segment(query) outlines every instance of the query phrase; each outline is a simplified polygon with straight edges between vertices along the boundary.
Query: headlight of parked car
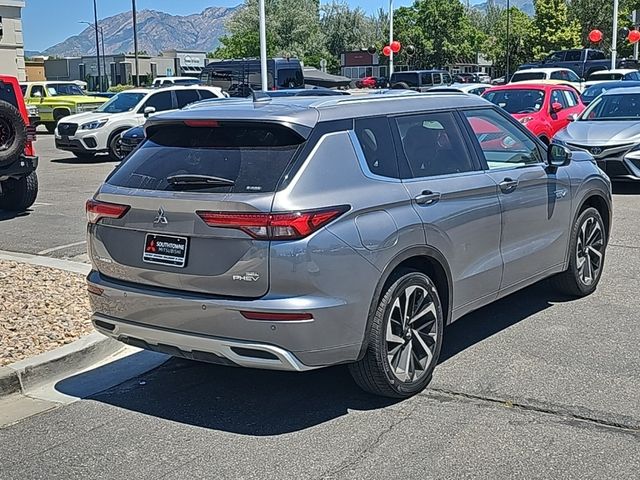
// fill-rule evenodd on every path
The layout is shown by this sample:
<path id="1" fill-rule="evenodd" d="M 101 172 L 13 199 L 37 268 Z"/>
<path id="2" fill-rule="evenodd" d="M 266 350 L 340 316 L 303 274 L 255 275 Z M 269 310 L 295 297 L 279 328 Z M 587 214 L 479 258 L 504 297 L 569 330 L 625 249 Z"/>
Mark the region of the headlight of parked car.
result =
<path id="1" fill-rule="evenodd" d="M 33 105 L 26 105 L 29 118 L 30 117 L 35 117 L 39 116 L 39 110 L 37 106 Z"/>
<path id="2" fill-rule="evenodd" d="M 98 120 L 83 124 L 80 126 L 80 130 L 93 130 L 98 129 L 104 126 L 108 121 L 109 120 L 104 119 L 102 120 Z"/>

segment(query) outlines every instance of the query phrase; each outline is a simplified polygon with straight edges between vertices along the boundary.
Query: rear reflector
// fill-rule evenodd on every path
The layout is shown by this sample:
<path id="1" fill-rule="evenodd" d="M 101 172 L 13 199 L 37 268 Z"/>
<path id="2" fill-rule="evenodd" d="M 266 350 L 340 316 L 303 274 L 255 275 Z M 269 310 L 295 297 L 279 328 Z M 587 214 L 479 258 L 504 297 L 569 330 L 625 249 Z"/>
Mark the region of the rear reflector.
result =
<path id="1" fill-rule="evenodd" d="M 313 316 L 308 313 L 272 313 L 254 312 L 240 311 L 242 316 L 249 320 L 270 321 L 303 321 L 312 320 Z"/>
<path id="2" fill-rule="evenodd" d="M 98 201 L 94 199 L 91 199 L 86 202 L 86 210 L 88 222 L 94 224 L 101 220 L 103 218 L 111 218 L 118 219 L 123 217 L 130 208 L 130 206 L 111 203 Z"/>
<path id="3" fill-rule="evenodd" d="M 209 227 L 228 228 L 241 230 L 256 239 L 265 240 L 295 240 L 303 238 L 313 233 L 337 218 L 348 210 L 349 206 L 340 206 L 315 211 L 280 213 L 252 213 L 230 212 L 218 212 L 200 211 L 196 212 Z"/>

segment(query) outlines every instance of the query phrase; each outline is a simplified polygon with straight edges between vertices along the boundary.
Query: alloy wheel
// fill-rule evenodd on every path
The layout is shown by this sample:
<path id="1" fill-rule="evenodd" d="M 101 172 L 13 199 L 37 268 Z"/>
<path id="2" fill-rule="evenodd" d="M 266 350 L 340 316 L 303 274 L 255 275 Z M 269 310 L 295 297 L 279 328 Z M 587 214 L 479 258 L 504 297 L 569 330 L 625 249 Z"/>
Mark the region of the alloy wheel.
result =
<path id="1" fill-rule="evenodd" d="M 393 373 L 401 382 L 414 382 L 421 379 L 433 361 L 438 337 L 438 311 L 431 295 L 428 290 L 421 286 L 412 285 L 407 287 L 401 294 L 396 297 L 391 307 L 387 323 L 386 332 L 387 361 Z"/>
<path id="2" fill-rule="evenodd" d="M 605 245 L 603 231 L 599 222 L 594 217 L 588 217 L 581 226 L 578 235 L 576 253 L 576 263 L 580 280 L 585 285 L 590 285 L 598 279 L 602 265 Z"/>

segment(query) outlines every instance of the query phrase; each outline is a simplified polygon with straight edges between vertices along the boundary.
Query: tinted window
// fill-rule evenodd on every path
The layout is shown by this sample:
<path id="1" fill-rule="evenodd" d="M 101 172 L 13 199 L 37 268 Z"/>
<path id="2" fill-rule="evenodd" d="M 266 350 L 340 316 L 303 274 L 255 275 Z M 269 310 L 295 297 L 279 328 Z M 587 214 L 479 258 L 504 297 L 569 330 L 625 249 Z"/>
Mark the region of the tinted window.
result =
<path id="1" fill-rule="evenodd" d="M 563 51 L 559 52 L 554 52 L 548 57 L 548 61 L 554 62 L 563 61 L 565 56 L 565 52 L 561 52 Z"/>
<path id="2" fill-rule="evenodd" d="M 442 84 L 442 74 L 438 73 L 434 73 L 433 75 L 432 73 L 433 78 L 433 82 L 435 85 Z"/>
<path id="3" fill-rule="evenodd" d="M 421 84 L 424 86 L 428 86 L 433 84 L 434 82 L 434 75 L 431 73 L 421 73 L 420 76 L 421 80 Z"/>
<path id="4" fill-rule="evenodd" d="M 450 75 L 447 73 L 446 73 L 442 75 L 443 81 L 444 83 L 448 84 L 452 83 L 452 79 Z"/>
<path id="5" fill-rule="evenodd" d="M 581 60 L 581 50 L 569 50 L 568 52 L 567 50 L 565 57 L 565 61 L 570 62 L 570 61 L 575 62 L 577 62 Z"/>
<path id="6" fill-rule="evenodd" d="M 154 94 L 145 102 L 143 109 L 147 107 L 154 107 L 157 112 L 163 111 L 170 110 L 174 108 L 172 102 L 172 96 L 170 91 L 167 91 Z"/>
<path id="7" fill-rule="evenodd" d="M 418 87 L 418 73 L 393 73 L 391 81 L 392 85 L 398 83 L 404 83 L 411 87 Z"/>
<path id="8" fill-rule="evenodd" d="M 527 165 L 541 163 L 540 153 L 533 141 L 515 125 L 495 111 L 486 109 L 464 112 L 478 142 L 490 170 L 507 168 L 522 167 Z"/>
<path id="9" fill-rule="evenodd" d="M 288 68 L 286 69 L 279 69 L 277 72 L 277 86 L 280 88 L 299 88 L 304 86 L 304 80 L 302 72 L 300 69 L 292 68 Z"/>
<path id="10" fill-rule="evenodd" d="M 170 125 L 148 130 L 148 140 L 120 165 L 107 181 L 112 185 L 150 190 L 209 192 L 242 192 L 246 193 L 273 192 L 287 166 L 304 139 L 292 130 L 276 125 L 251 125 L 231 122 L 218 124 L 215 128 L 195 128 L 177 125 Z M 211 186 L 196 188 L 170 184 L 167 178 L 176 175 L 200 175 L 233 181 L 235 185 Z"/>
<path id="11" fill-rule="evenodd" d="M 588 51 L 588 60 L 598 60 L 605 59 L 605 56 L 603 52 L 593 50 L 589 50 L 591 51 Z"/>
<path id="12" fill-rule="evenodd" d="M 218 98 L 214 93 L 209 90 L 198 90 L 199 94 L 201 99 L 207 99 Z"/>
<path id="13" fill-rule="evenodd" d="M 484 94 L 484 98 L 504 109 L 511 114 L 535 113 L 541 109 L 544 104 L 545 93 L 541 90 L 529 89 L 503 89 L 490 91 Z"/>
<path id="14" fill-rule="evenodd" d="M 566 76 L 562 75 L 565 73 L 562 71 L 555 71 L 551 73 L 550 78 L 550 79 L 555 80 L 566 80 Z"/>
<path id="15" fill-rule="evenodd" d="M 588 81 L 598 81 L 617 80 L 621 79 L 624 75 L 620 73 L 613 73 L 606 71 L 600 71 L 592 74 L 588 77 Z"/>
<path id="16" fill-rule="evenodd" d="M 386 117 L 379 117 L 377 118 L 369 118 L 357 119 L 355 122 L 355 132 L 357 136 L 369 169 L 373 174 L 393 178 L 398 178 L 398 167 L 389 123 Z"/>
<path id="17" fill-rule="evenodd" d="M 451 113 L 443 112 L 407 116 L 396 119 L 398 129 L 402 142 L 402 153 L 407 162 L 412 178 L 419 178 L 465 172 L 475 170 L 465 143 L 455 119 Z"/>
<path id="18" fill-rule="evenodd" d="M 535 80 L 540 80 L 545 78 L 545 72 L 532 72 L 522 71 L 520 72 L 516 72 L 512 77 L 511 82 L 517 82 Z"/>
<path id="19" fill-rule="evenodd" d="M 25 95 L 27 90 L 27 86 L 25 85 L 21 85 L 21 89 L 23 97 Z"/>
<path id="20" fill-rule="evenodd" d="M 191 103 L 196 102 L 200 100 L 197 90 L 191 89 L 187 89 L 185 90 L 177 90 L 175 91 L 177 99 L 178 108 L 182 108 Z"/>

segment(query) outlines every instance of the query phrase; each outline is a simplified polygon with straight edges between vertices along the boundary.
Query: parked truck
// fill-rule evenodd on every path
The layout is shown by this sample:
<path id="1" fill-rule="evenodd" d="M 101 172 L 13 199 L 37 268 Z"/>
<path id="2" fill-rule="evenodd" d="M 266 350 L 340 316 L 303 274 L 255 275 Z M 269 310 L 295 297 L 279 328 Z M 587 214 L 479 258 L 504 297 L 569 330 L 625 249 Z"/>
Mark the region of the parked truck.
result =
<path id="1" fill-rule="evenodd" d="M 611 68 L 611 59 L 608 58 L 603 51 L 592 49 L 572 49 L 553 52 L 540 62 L 533 62 L 521 66 L 518 70 L 543 67 L 546 68 L 565 68 L 573 70 L 579 77 L 585 80 L 593 73 L 600 70 L 606 70 Z M 638 62 L 632 59 L 617 59 L 616 68 L 629 68 L 638 69 Z"/>

